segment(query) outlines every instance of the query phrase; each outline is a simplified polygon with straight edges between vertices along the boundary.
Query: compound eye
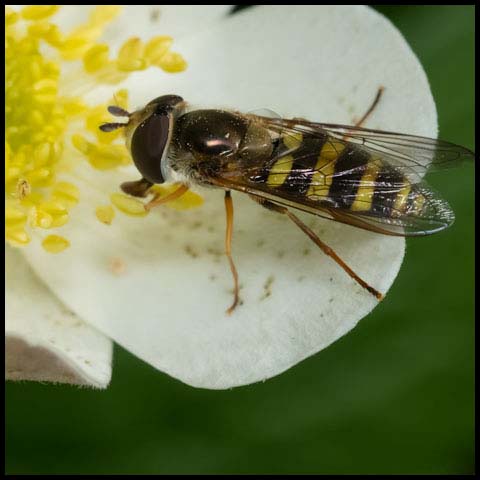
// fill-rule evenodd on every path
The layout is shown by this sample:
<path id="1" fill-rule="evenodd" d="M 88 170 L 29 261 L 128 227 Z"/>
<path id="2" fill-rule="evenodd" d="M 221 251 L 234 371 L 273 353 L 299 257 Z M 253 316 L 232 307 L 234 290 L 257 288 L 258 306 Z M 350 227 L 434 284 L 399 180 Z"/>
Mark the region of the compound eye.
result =
<path id="1" fill-rule="evenodd" d="M 144 178 L 153 183 L 164 183 L 165 180 L 162 174 L 161 163 L 165 152 L 168 147 L 168 143 L 172 126 L 172 116 L 168 114 L 154 114 L 149 117 L 138 126 L 133 134 L 131 142 L 131 151 L 134 162 L 137 168 Z"/>
<path id="2" fill-rule="evenodd" d="M 160 112 L 161 111 L 168 111 L 173 109 L 177 104 L 182 102 L 183 98 L 179 96 L 175 95 L 165 95 L 156 98 L 148 103 L 147 106 L 152 105 L 156 105 L 156 111 Z"/>

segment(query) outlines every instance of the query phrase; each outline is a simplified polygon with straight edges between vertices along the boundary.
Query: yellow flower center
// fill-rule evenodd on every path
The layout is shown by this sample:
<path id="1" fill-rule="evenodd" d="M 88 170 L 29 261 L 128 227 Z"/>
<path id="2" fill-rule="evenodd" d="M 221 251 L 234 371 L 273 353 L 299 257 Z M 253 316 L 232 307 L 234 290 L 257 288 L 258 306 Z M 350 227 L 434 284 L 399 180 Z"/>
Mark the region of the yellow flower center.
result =
<path id="1" fill-rule="evenodd" d="M 7 7 L 5 11 L 5 101 L 5 184 L 6 190 L 5 229 L 6 241 L 15 247 L 29 244 L 33 235 L 37 235 L 47 252 L 58 253 L 69 246 L 69 241 L 61 235 L 47 234 L 69 222 L 72 208 L 79 202 L 79 188 L 73 183 L 62 180 L 62 173 L 73 170 L 76 162 L 87 160 L 94 169 L 106 170 L 130 163 L 130 156 L 120 137 L 121 131 L 106 133 L 99 130 L 99 125 L 112 120 L 105 107 L 113 103 L 127 110 L 128 94 L 125 90 L 118 90 L 109 102 L 89 107 L 82 99 L 80 89 L 85 93 L 102 84 L 117 84 L 126 79 L 131 72 L 154 66 L 171 73 L 183 71 L 187 65 L 180 54 L 171 51 L 172 37 L 158 36 L 145 43 L 138 38 L 130 38 L 123 44 L 115 58 L 110 58 L 109 46 L 98 42 L 106 27 L 122 11 L 120 6 L 98 6 L 92 9 L 87 21 L 68 32 L 64 32 L 50 19 L 60 7 L 52 5 L 31 5 L 17 12 Z M 119 210 L 134 215 L 145 215 L 117 193 L 110 200 Z M 107 224 L 111 223 L 114 217 L 113 208 L 108 205 L 94 210 L 99 220 Z M 79 152 L 78 156 L 64 153 L 72 146 Z M 126 197 L 131 202 L 139 201 Z"/>

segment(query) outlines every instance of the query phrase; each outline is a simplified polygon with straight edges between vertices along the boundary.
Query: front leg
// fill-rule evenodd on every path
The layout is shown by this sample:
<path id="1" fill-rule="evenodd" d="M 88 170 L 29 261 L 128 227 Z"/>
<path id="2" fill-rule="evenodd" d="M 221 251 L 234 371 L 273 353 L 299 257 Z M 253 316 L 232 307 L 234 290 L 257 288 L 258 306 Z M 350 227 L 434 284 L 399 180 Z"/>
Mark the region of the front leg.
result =
<path id="1" fill-rule="evenodd" d="M 145 205 L 145 209 L 148 211 L 154 207 L 175 200 L 184 194 L 189 190 L 189 186 L 184 184 L 180 184 L 177 189 L 172 192 L 164 197 L 160 197 L 157 193 L 152 200 Z"/>
<path id="2" fill-rule="evenodd" d="M 122 183 L 120 187 L 124 193 L 133 196 L 143 198 L 147 196 L 149 190 L 154 184 L 144 178 L 139 179 L 141 180 L 126 182 Z"/>

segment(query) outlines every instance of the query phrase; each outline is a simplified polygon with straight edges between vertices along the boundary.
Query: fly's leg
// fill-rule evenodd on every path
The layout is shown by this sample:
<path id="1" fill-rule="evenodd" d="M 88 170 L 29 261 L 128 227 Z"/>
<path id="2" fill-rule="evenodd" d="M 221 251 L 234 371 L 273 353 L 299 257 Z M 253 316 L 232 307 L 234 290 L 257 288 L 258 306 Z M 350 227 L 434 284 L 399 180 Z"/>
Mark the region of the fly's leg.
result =
<path id="1" fill-rule="evenodd" d="M 286 208 L 264 199 L 260 197 L 250 196 L 256 201 L 264 207 L 282 214 L 284 214 L 298 226 L 322 251 L 329 256 L 353 279 L 360 285 L 379 300 L 383 299 L 384 295 L 372 287 L 358 276 L 336 253 L 334 250 L 327 245 L 306 225 L 295 215 Z"/>
<path id="2" fill-rule="evenodd" d="M 178 188 L 169 194 L 163 197 L 159 197 L 157 194 L 149 203 L 145 204 L 145 209 L 148 211 L 154 207 L 171 201 L 175 200 L 187 192 L 189 189 L 188 185 L 181 184 Z"/>
<path id="3" fill-rule="evenodd" d="M 154 184 L 145 179 L 141 178 L 140 180 L 127 182 L 122 183 L 120 187 L 124 193 L 132 196 L 139 197 L 143 198 L 147 196 L 149 190 L 152 186 Z"/>
<path id="4" fill-rule="evenodd" d="M 320 238 L 296 216 L 285 208 L 285 214 L 309 237 L 324 253 L 332 258 L 349 276 L 379 300 L 383 300 L 384 295 L 372 287 L 359 277 L 336 253 L 333 249 L 320 240 Z"/>
<path id="5" fill-rule="evenodd" d="M 230 191 L 226 189 L 225 194 L 226 225 L 225 252 L 228 259 L 234 282 L 234 299 L 232 305 L 227 309 L 226 313 L 231 314 L 236 307 L 238 303 L 239 299 L 239 292 L 238 275 L 231 253 L 231 248 L 233 229 L 233 203 Z"/>
<path id="6" fill-rule="evenodd" d="M 380 100 L 384 90 L 384 86 L 380 86 L 373 102 L 367 111 L 361 118 L 360 120 L 355 123 L 354 128 L 358 128 L 362 126 L 366 121 L 375 108 L 378 104 Z M 347 134 L 343 136 L 343 140 L 348 140 L 349 137 L 348 132 Z"/>
<path id="7" fill-rule="evenodd" d="M 354 126 L 356 127 L 360 127 L 364 124 L 375 108 L 378 104 L 380 100 L 384 90 L 384 86 L 380 86 L 378 90 L 375 98 L 373 102 L 365 114 L 362 116 L 360 120 L 356 122 Z"/>
<path id="8" fill-rule="evenodd" d="M 148 194 L 150 189 L 154 184 L 143 178 L 137 181 L 125 182 L 120 185 L 123 192 L 129 195 L 142 198 L 146 197 Z M 171 193 L 163 197 L 159 197 L 159 195 L 155 195 L 153 199 L 145 205 L 145 209 L 149 210 L 155 206 L 169 202 L 178 198 L 188 191 L 189 187 L 183 184 Z"/>

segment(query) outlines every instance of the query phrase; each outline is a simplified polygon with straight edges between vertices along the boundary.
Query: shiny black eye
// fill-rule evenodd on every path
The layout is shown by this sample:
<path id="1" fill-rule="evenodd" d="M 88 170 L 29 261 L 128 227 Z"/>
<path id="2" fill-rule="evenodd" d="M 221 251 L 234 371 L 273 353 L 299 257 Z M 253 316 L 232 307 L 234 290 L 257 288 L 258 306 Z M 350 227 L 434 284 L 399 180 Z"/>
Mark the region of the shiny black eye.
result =
<path id="1" fill-rule="evenodd" d="M 133 134 L 131 144 L 131 151 L 134 162 L 137 168 L 144 178 L 153 183 L 164 183 L 165 180 L 162 174 L 161 165 L 162 158 L 167 147 L 171 125 L 171 115 L 165 114 L 153 114 L 138 126 Z"/>

